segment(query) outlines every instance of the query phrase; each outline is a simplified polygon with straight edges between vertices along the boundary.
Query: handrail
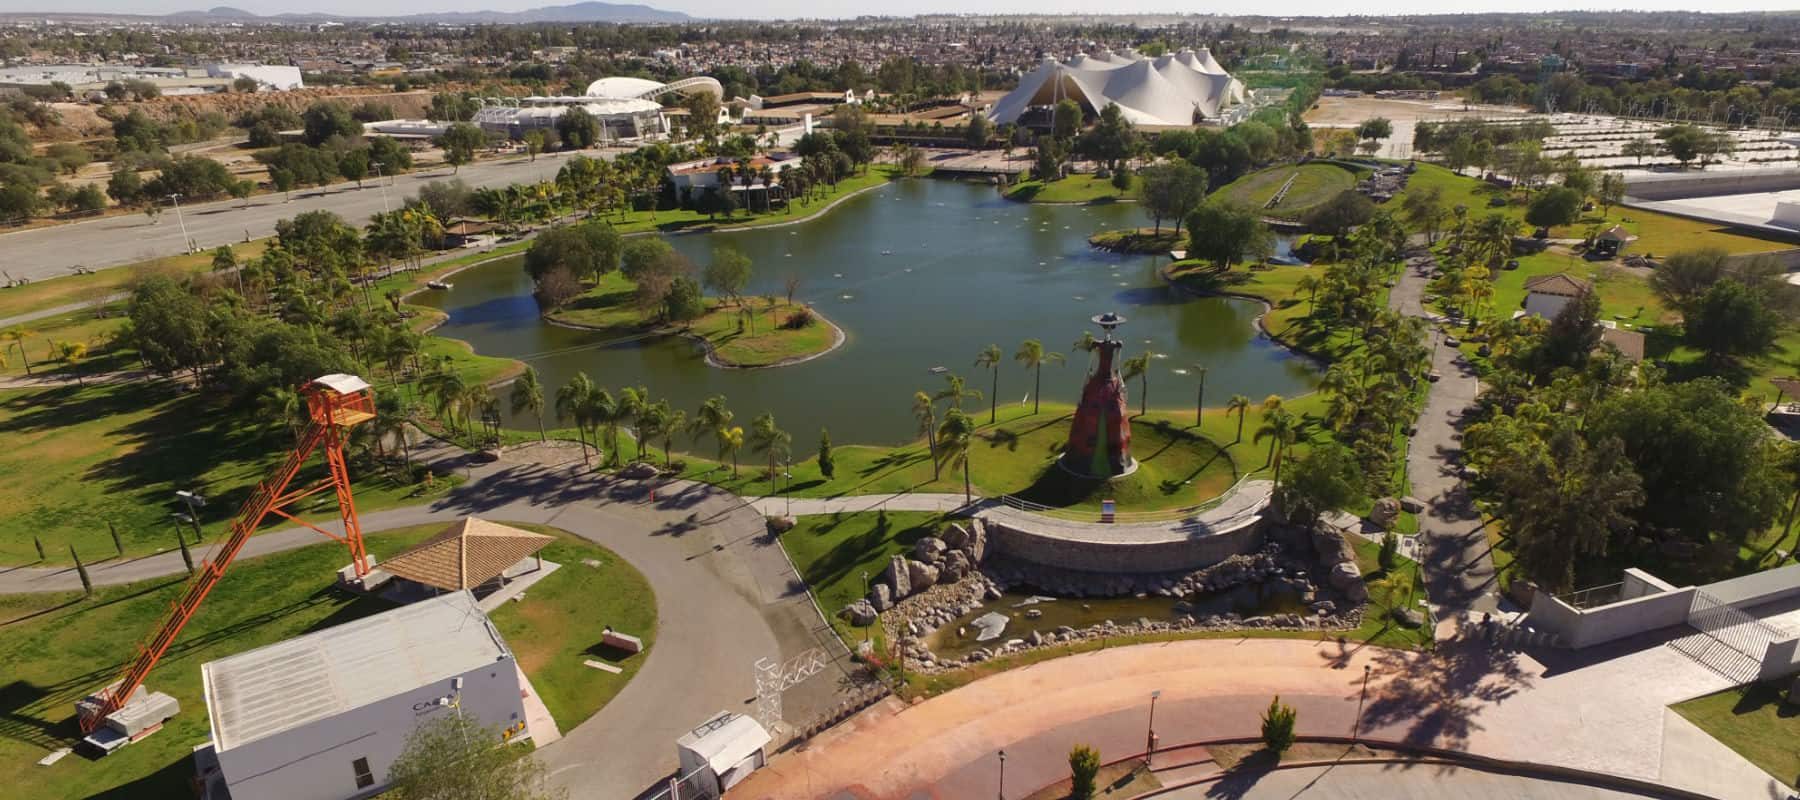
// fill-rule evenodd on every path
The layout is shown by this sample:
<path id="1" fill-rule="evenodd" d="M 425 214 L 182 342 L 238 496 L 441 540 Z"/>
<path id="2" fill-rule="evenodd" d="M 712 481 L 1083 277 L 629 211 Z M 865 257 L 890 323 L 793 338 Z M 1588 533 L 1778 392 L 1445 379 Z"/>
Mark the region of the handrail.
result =
<path id="1" fill-rule="evenodd" d="M 999 503 L 1013 509 L 1069 521 L 1098 523 L 1105 524 L 1171 522 L 1189 519 L 1217 507 L 1237 492 L 1252 476 L 1246 473 L 1225 491 L 1206 501 L 1192 506 L 1156 511 L 1128 512 L 1115 512 L 1110 523 L 1104 523 L 1102 512 L 1050 506 L 1032 501 L 1010 494 L 1000 495 L 994 498 Z"/>

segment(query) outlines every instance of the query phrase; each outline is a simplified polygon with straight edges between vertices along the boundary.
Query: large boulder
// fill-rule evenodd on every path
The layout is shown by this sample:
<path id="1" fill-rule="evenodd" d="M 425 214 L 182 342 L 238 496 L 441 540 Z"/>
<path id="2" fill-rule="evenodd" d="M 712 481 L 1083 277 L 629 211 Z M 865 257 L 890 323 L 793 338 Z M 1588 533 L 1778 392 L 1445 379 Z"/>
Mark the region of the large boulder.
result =
<path id="1" fill-rule="evenodd" d="M 1425 505 L 1423 501 L 1415 497 L 1409 496 L 1401 497 L 1399 501 L 1402 510 L 1407 512 L 1416 514 L 1423 513 L 1425 509 Z"/>
<path id="2" fill-rule="evenodd" d="M 657 476 L 661 470 L 652 463 L 641 461 L 636 461 L 623 468 L 619 474 L 622 478 L 633 479 L 645 479 Z"/>
<path id="3" fill-rule="evenodd" d="M 876 611 L 881 612 L 889 610 L 893 605 L 893 599 L 890 586 L 885 583 L 877 583 L 871 589 L 867 599 L 870 604 Z"/>
<path id="4" fill-rule="evenodd" d="M 984 561 L 988 543 L 988 532 L 985 522 L 979 517 L 971 518 L 972 528 L 970 541 L 964 549 L 968 553 L 972 563 L 979 564 Z"/>
<path id="5" fill-rule="evenodd" d="M 947 548 L 945 542 L 937 537 L 927 536 L 915 542 L 914 551 L 914 559 L 929 564 L 936 564 L 941 560 Z"/>
<path id="6" fill-rule="evenodd" d="M 860 599 L 844 607 L 840 613 L 852 626 L 863 627 L 873 624 L 877 617 L 877 612 L 873 605 L 867 599 Z"/>
<path id="7" fill-rule="evenodd" d="M 950 550 L 964 550 L 971 538 L 969 531 L 960 523 L 953 522 L 940 533 L 939 539 Z"/>
<path id="8" fill-rule="evenodd" d="M 909 583 L 913 592 L 919 592 L 935 584 L 939 577 L 939 568 L 919 561 L 908 560 L 907 565 Z"/>
<path id="9" fill-rule="evenodd" d="M 971 563 L 966 553 L 958 550 L 953 550 L 944 556 L 940 567 L 939 583 L 955 583 L 968 575 L 972 569 Z"/>
<path id="10" fill-rule="evenodd" d="M 906 557 L 899 555 L 895 555 L 890 558 L 890 564 L 880 577 L 881 581 L 889 586 L 896 601 L 912 594 L 913 590 L 911 586 L 909 570 Z"/>
<path id="11" fill-rule="evenodd" d="M 1384 497 L 1375 501 L 1369 516 L 1370 521 L 1384 530 L 1392 530 L 1399 517 L 1401 510 L 1400 502 L 1396 499 L 1391 497 Z"/>
<path id="12" fill-rule="evenodd" d="M 1328 569 L 1338 564 L 1347 563 L 1354 564 L 1355 558 L 1354 547 L 1346 537 L 1326 524 L 1322 523 L 1314 526 L 1312 533 L 1312 543 L 1321 565 Z"/>
<path id="13" fill-rule="evenodd" d="M 1362 579 L 1359 571 L 1354 563 L 1339 563 L 1330 570 L 1328 577 L 1329 582 L 1335 589 L 1342 590 L 1353 583 L 1360 583 Z"/>

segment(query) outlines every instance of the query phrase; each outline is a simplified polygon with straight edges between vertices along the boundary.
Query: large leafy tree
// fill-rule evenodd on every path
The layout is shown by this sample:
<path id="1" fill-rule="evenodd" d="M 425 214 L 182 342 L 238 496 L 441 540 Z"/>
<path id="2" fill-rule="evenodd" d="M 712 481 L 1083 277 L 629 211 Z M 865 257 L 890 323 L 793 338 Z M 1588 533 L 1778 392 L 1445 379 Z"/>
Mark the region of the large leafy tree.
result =
<path id="1" fill-rule="evenodd" d="M 1772 349 L 1779 330 L 1780 319 L 1770 308 L 1762 291 L 1745 285 L 1737 280 L 1728 278 L 1715 283 L 1686 310 L 1684 332 L 1686 342 L 1700 350 L 1716 363 L 1731 363 L 1741 358 L 1762 354 Z"/>
<path id="2" fill-rule="evenodd" d="M 1160 233 L 1161 222 L 1165 219 L 1175 219 L 1178 233 L 1185 218 L 1204 200 L 1207 181 L 1206 172 L 1184 161 L 1169 161 L 1150 165 L 1139 171 L 1138 199 L 1144 208 L 1153 218 L 1156 232 Z"/>
<path id="3" fill-rule="evenodd" d="M 1494 479 L 1500 491 L 1499 513 L 1511 538 L 1515 569 L 1550 592 L 1566 591 L 1575 585 L 1577 564 L 1581 559 L 1606 555 L 1613 539 L 1633 524 L 1631 513 L 1644 502 L 1645 492 L 1619 438 L 1602 435 L 1592 447 L 1575 429 L 1571 420 L 1561 420 L 1547 439 L 1527 439 L 1498 462 Z"/>
<path id="4" fill-rule="evenodd" d="M 1228 268 L 1232 263 L 1261 258 L 1269 253 L 1274 243 L 1273 234 L 1255 211 L 1247 208 L 1216 202 L 1202 203 L 1188 218 L 1190 240 L 1188 250 L 1189 257 L 1209 260 L 1220 270 Z"/>
<path id="5" fill-rule="evenodd" d="M 460 713 L 442 713 L 414 729 L 401 753 L 387 769 L 388 794 L 398 800 L 550 800 L 567 796 L 565 792 L 549 788 L 545 767 L 525 748 L 506 745 L 498 732 L 482 725 L 479 721 Z"/>
<path id="6" fill-rule="evenodd" d="M 1313 447 L 1292 466 L 1286 479 L 1277 490 L 1278 506 L 1290 522 L 1308 528 L 1325 513 L 1351 504 L 1363 495 L 1364 479 L 1357 461 L 1349 449 L 1334 442 L 1327 442 Z"/>
<path id="7" fill-rule="evenodd" d="M 577 224 L 552 228 L 539 235 L 527 251 L 524 262 L 526 271 L 536 278 L 540 278 L 558 268 L 565 268 L 576 277 L 590 282 L 619 267 L 623 240 L 612 226 L 604 221 L 590 219 Z"/>

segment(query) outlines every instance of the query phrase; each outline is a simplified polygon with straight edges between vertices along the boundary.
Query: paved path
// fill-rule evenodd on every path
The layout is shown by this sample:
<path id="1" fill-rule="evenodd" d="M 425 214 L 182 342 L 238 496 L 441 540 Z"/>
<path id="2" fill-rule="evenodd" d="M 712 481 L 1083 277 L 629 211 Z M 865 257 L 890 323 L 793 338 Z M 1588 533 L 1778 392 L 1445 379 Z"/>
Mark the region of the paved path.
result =
<path id="1" fill-rule="evenodd" d="M 1552 764 L 1655 781 L 1723 798 L 1783 799 L 1783 787 L 1711 738 L 1665 735 L 1668 703 L 1724 688 L 1726 681 L 1650 636 L 1590 653 L 1549 652 L 1543 660 L 1493 651 L 1477 641 L 1451 640 L 1429 655 L 1327 641 L 1249 638 L 1176 641 L 1094 651 L 1003 672 L 909 707 L 890 698 L 812 740 L 805 749 L 780 755 L 728 796 L 733 800 L 844 800 L 993 797 L 999 749 L 1007 751 L 1007 798 L 1019 798 L 1067 775 L 1066 753 L 1075 742 L 1091 744 L 1108 760 L 1143 751 L 1151 691 L 1161 691 L 1154 720 L 1164 744 L 1257 735 L 1259 715 L 1275 693 L 1297 709 L 1302 734 L 1345 735 L 1356 721 L 1365 666 L 1371 676 L 1361 730 L 1374 739 L 1463 750 L 1504 759 Z"/>
<path id="2" fill-rule="evenodd" d="M 1619 791 L 1592 786 L 1440 764 L 1345 764 L 1233 775 L 1220 780 L 1156 795 L 1156 800 L 1215 800 L 1222 797 L 1262 800 L 1608 800 L 1658 796 Z"/>
<path id="3" fill-rule="evenodd" d="M 743 499 L 763 514 L 769 516 L 785 515 L 800 516 L 823 515 L 880 510 L 897 511 L 948 512 L 965 507 L 964 496 L 959 493 L 892 493 L 823 498 L 749 497 Z M 975 502 L 982 502 L 978 495 Z"/>
<path id="4" fill-rule="evenodd" d="M 182 206 L 179 220 L 172 210 L 153 225 L 143 214 L 121 215 L 0 235 L 0 253 L 5 253 L 5 268 L 13 277 L 40 280 L 71 274 L 74 267 L 102 268 L 185 252 L 182 230 L 200 247 L 206 249 L 272 235 L 276 221 L 310 210 L 330 210 L 357 225 L 386 207 L 397 208 L 425 182 L 459 178 L 474 188 L 502 186 L 553 178 L 569 153 L 542 154 L 535 162 L 521 156 L 466 165 L 456 175 L 446 168 L 426 170 L 393 177 L 386 188 L 386 200 L 376 180 L 367 181 L 362 190 L 350 185 L 296 192 L 291 203 L 278 194 L 258 196 L 245 209 L 242 202 L 230 199 Z"/>
<path id="5" fill-rule="evenodd" d="M 1432 348 L 1432 369 L 1441 376 L 1431 387 L 1407 452 L 1407 468 L 1412 494 L 1424 501 L 1426 508 L 1420 519 L 1422 545 L 1421 564 L 1426 576 L 1428 593 L 1439 620 L 1462 614 L 1497 611 L 1499 607 L 1498 585 L 1481 517 L 1460 476 L 1461 432 L 1465 417 L 1473 407 L 1480 388 L 1473 368 L 1456 348 L 1443 344 L 1443 334 L 1434 329 L 1426 335 Z M 1430 317 L 1421 301 L 1436 259 L 1411 258 L 1388 298 L 1390 308 L 1412 316 Z"/>

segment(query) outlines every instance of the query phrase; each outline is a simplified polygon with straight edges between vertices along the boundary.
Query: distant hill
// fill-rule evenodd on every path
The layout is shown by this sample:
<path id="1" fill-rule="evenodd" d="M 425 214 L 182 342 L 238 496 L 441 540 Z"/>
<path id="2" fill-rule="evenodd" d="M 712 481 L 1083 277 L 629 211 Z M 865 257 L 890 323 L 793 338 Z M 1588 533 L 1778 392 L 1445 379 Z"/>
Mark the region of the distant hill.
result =
<path id="1" fill-rule="evenodd" d="M 261 15 L 228 6 L 169 13 L 161 16 L 162 20 L 182 22 L 289 22 L 293 23 L 360 20 L 375 21 L 381 20 L 423 23 L 486 24 L 577 23 L 673 23 L 689 21 L 694 18 L 682 12 L 667 11 L 640 4 L 622 4 L 591 1 L 559 6 L 549 6 L 517 12 L 480 11 L 427 13 L 400 16 L 309 14 L 286 13 L 274 15 Z M 137 15 L 86 14 L 63 12 L 8 12 L 0 17 L 57 17 L 76 16 L 87 18 Z"/>

